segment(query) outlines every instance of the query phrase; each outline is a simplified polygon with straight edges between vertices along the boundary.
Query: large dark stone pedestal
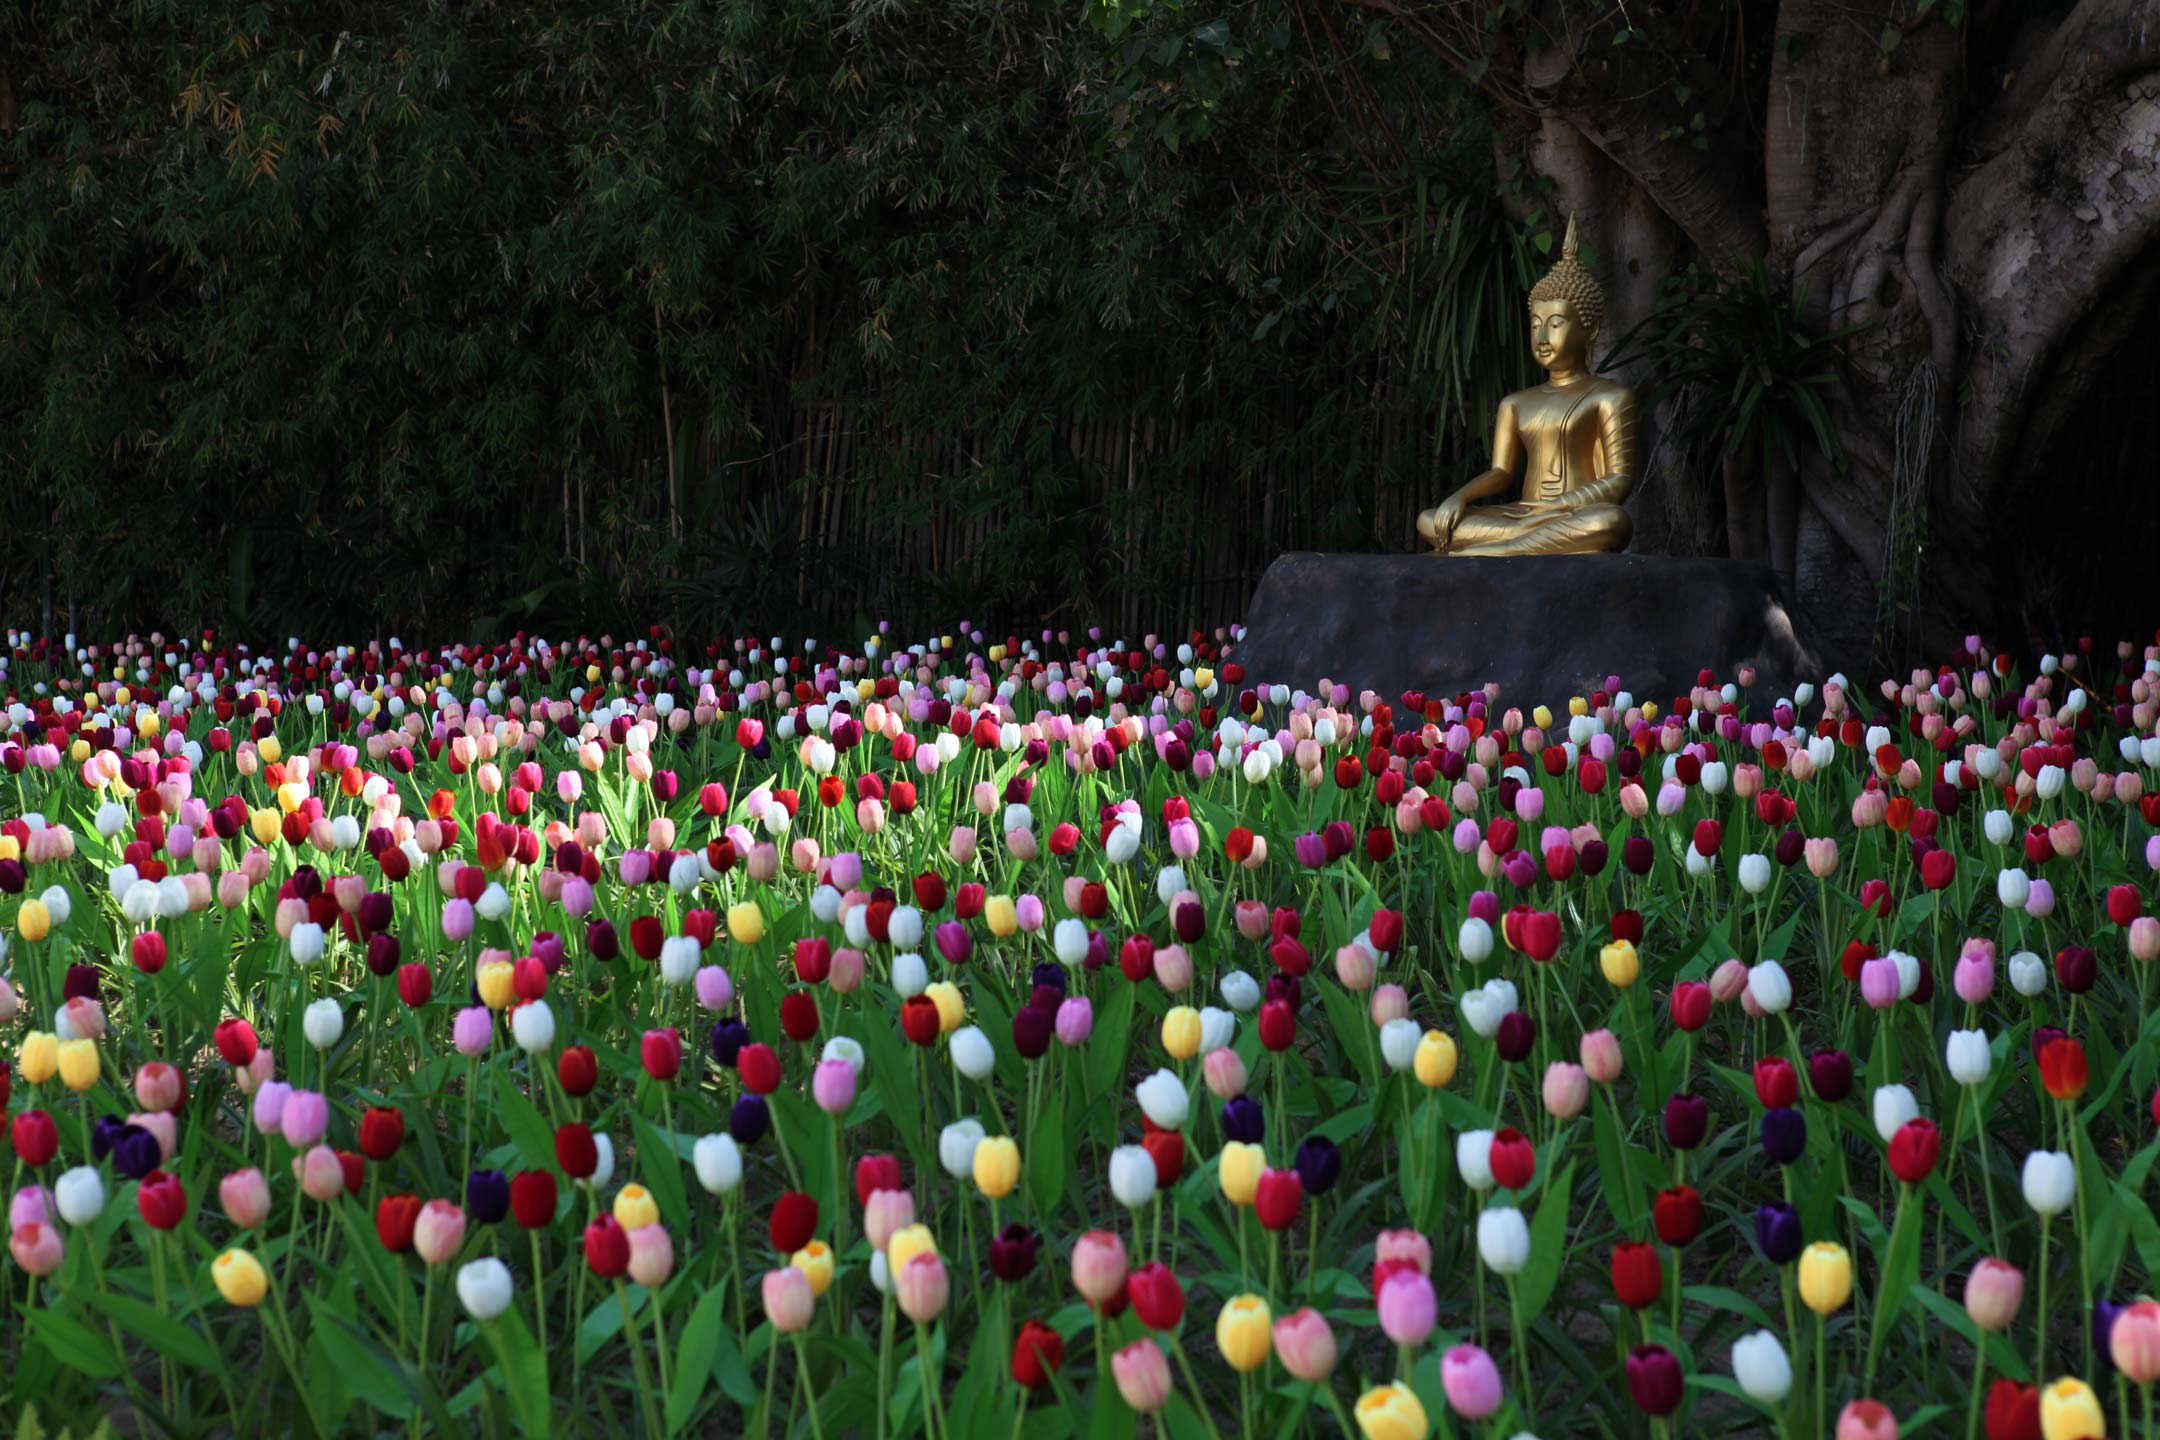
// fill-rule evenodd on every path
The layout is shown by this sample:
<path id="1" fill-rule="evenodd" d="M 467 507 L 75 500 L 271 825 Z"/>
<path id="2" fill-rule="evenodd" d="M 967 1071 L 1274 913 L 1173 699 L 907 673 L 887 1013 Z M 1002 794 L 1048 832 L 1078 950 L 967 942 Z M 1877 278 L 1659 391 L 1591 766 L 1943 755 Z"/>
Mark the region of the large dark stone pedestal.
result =
<path id="1" fill-rule="evenodd" d="M 1283 684 L 1312 691 L 1323 677 L 1392 702 L 1405 690 L 1423 690 L 1437 699 L 1497 681 L 1503 705 L 1561 705 L 1572 696 L 1589 694 L 1613 674 L 1639 699 L 1664 703 L 1687 692 L 1705 666 L 1726 683 L 1743 663 L 1757 667 L 1756 700 L 1790 694 L 1795 684 L 1822 679 L 1816 658 L 1796 632 L 1791 597 L 1770 567 L 1750 562 L 1634 554 L 1496 558 L 1306 553 L 1286 554 L 1267 569 L 1249 607 L 1246 636 L 1227 657 L 1245 667 L 1244 685 Z"/>

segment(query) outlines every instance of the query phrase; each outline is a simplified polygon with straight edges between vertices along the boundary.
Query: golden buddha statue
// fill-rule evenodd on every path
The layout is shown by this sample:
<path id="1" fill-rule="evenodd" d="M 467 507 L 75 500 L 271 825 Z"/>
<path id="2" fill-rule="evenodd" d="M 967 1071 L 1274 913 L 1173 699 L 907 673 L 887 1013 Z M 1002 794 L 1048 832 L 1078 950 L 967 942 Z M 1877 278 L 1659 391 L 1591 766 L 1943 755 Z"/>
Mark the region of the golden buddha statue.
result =
<path id="1" fill-rule="evenodd" d="M 1603 293 L 1591 272 L 1578 260 L 1575 224 L 1571 216 L 1560 260 L 1529 293 L 1532 354 L 1551 373 L 1546 383 L 1505 397 L 1498 410 L 1491 468 L 1418 517 L 1417 530 L 1439 556 L 1507 556 L 1620 551 L 1629 543 L 1632 521 L 1621 506 L 1638 477 L 1636 399 L 1630 388 L 1588 370 L 1589 350 L 1603 316 Z M 1519 469 L 1524 473 L 1518 502 L 1472 506 L 1474 502 L 1512 489 Z"/>

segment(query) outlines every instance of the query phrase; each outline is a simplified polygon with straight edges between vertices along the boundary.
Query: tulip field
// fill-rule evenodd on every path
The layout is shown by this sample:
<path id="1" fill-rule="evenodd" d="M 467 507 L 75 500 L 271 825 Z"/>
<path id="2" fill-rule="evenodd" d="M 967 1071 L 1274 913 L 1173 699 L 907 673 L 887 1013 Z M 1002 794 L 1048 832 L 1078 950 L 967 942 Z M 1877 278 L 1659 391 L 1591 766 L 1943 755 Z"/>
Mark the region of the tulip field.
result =
<path id="1" fill-rule="evenodd" d="M 86 646 L 12 634 L 0 662 L 0 1075 L 11 1266 L 0 1271 L 0 1411 L 62 1434 L 706 1436 L 1286 1440 L 1290 1437 L 2151 1437 L 2160 1357 L 2160 1229 L 2149 1200 L 2160 1146 L 2160 647 L 2105 644 L 2016 660 L 1972 639 L 1932 671 L 1767 694 L 1750 673 L 1702 673 L 1688 694 L 1630 694 L 1625 674 L 1584 695 L 1357 694 L 1320 676 L 1245 676 L 1234 636 L 998 635 L 967 626 L 920 643 L 586 638 L 438 647 L 242 647 L 203 635 Z"/>

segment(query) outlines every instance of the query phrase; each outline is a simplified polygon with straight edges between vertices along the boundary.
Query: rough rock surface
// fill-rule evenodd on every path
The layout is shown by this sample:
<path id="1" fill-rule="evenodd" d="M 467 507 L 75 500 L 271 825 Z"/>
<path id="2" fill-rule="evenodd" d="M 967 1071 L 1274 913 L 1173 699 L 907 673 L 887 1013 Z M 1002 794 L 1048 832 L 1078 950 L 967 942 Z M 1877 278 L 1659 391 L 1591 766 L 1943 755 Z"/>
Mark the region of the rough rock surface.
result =
<path id="1" fill-rule="evenodd" d="M 1639 699 L 1664 703 L 1687 692 L 1705 667 L 1726 683 L 1743 663 L 1755 666 L 1758 680 L 1749 698 L 1759 706 L 1791 692 L 1796 683 L 1821 680 L 1820 665 L 1797 629 L 1792 599 L 1768 565 L 1740 561 L 1636 554 L 1442 559 L 1421 555 L 1300 553 L 1282 555 L 1264 574 L 1248 610 L 1246 635 L 1227 658 L 1244 666 L 1243 686 L 1278 683 L 1312 691 L 1323 678 L 1394 701 L 1406 689 L 1442 697 L 1497 681 L 1504 704 L 1559 704 L 1602 686 L 1610 674 Z"/>

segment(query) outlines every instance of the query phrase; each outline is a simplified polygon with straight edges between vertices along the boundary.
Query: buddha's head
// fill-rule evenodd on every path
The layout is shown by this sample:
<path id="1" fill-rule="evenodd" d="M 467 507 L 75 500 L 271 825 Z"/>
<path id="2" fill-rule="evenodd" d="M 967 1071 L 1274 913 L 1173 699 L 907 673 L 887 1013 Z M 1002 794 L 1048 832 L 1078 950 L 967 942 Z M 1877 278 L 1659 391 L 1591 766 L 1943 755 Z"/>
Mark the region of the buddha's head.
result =
<path id="1" fill-rule="evenodd" d="M 1575 222 L 1571 215 L 1563 246 L 1562 258 L 1535 286 L 1529 295 L 1532 353 L 1542 367 L 1563 373 L 1587 368 L 1590 346 L 1603 319 L 1603 294 L 1593 274 L 1578 260 Z"/>

